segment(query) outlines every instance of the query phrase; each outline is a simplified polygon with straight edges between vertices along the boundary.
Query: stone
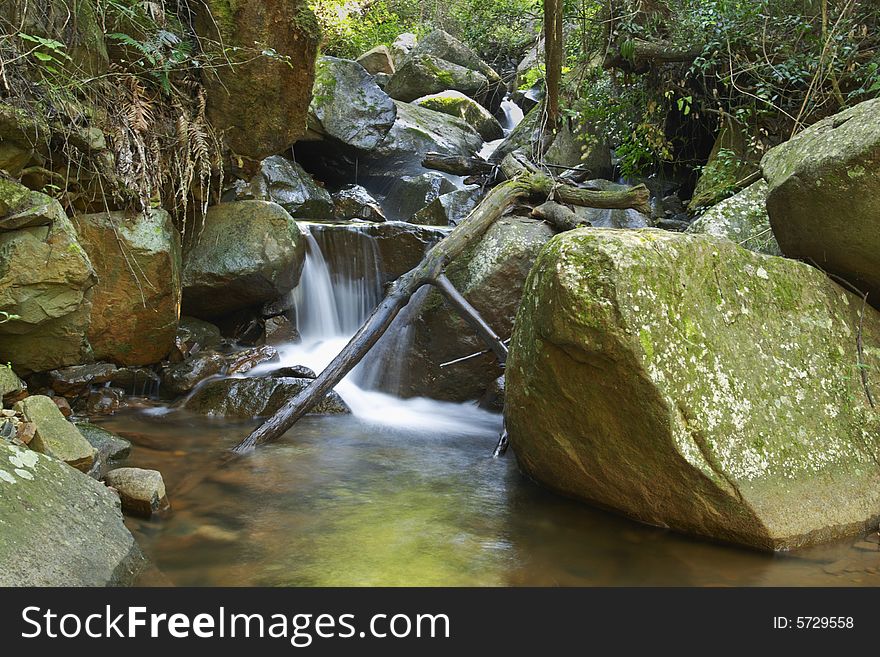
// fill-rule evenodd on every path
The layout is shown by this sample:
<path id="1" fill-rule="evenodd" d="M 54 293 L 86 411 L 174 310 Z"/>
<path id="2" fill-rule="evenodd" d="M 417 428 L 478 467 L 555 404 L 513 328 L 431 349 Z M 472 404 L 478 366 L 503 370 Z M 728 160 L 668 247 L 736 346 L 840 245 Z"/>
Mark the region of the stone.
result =
<path id="1" fill-rule="evenodd" d="M 160 471 L 130 467 L 125 467 L 108 471 L 104 477 L 104 483 L 119 492 L 123 513 L 130 515 L 148 518 L 155 514 L 170 508 L 162 475 Z"/>
<path id="2" fill-rule="evenodd" d="M 530 273 L 515 324 L 506 374 L 506 417 L 511 443 L 521 468 L 531 478 L 563 494 L 609 508 L 646 523 L 765 550 L 792 549 L 860 532 L 876 524 L 880 509 L 880 469 L 876 456 L 880 441 L 880 417 L 870 404 L 859 372 L 868 371 L 868 385 L 875 388 L 880 356 L 880 315 L 868 306 L 863 317 L 861 300 L 804 263 L 757 254 L 709 235 L 685 235 L 652 229 L 612 231 L 584 228 L 559 234 L 545 247 Z M 860 327 L 865 351 L 859 357 L 855 339 Z"/>
<path id="3" fill-rule="evenodd" d="M 48 372 L 48 382 L 54 392 L 67 397 L 76 397 L 87 392 L 90 386 L 109 382 L 117 370 L 116 366 L 110 363 L 92 363 L 92 364 L 72 366 Z"/>
<path id="4" fill-rule="evenodd" d="M 313 379 L 317 376 L 313 369 L 301 365 L 293 365 L 280 368 L 271 372 L 271 376 L 276 377 L 288 377 L 309 379 Z"/>
<path id="5" fill-rule="evenodd" d="M 495 149 L 488 158 L 491 163 L 500 163 L 506 155 L 517 150 L 522 150 L 528 155 L 532 155 L 533 146 L 537 143 L 540 137 L 540 123 L 542 111 L 542 106 L 538 105 L 526 114 L 520 122 L 504 139 Z"/>
<path id="6" fill-rule="evenodd" d="M 877 229 L 880 212 L 880 98 L 863 102 L 836 115 L 823 119 L 786 142 L 768 151 L 761 163 L 763 174 L 768 183 L 767 208 L 774 234 L 782 251 L 787 257 L 812 260 L 819 267 L 843 278 L 869 295 L 868 302 L 880 307 L 880 233 Z"/>
<path id="7" fill-rule="evenodd" d="M 443 363 L 485 350 L 486 346 L 465 321 L 450 309 L 438 292 L 430 290 L 409 320 L 412 333 L 412 343 L 408 354 L 396 355 L 402 360 L 400 392 L 405 396 L 423 396 L 452 401 L 478 400 L 503 372 L 493 355 L 488 354 L 445 368 L 439 367 Z M 479 242 L 466 250 L 448 265 L 446 273 L 453 285 L 477 310 L 483 318 L 503 340 L 509 337 L 528 273 L 540 250 L 555 232 L 545 223 L 531 218 L 505 215 L 494 223 Z"/>
<path id="8" fill-rule="evenodd" d="M 608 178 L 614 174 L 614 167 L 611 160 L 611 149 L 606 140 L 597 135 L 591 130 L 578 126 L 572 127 L 567 121 L 563 121 L 561 126 L 544 155 L 543 161 L 549 164 L 565 167 L 574 167 L 581 165 L 586 168 L 591 178 Z"/>
<path id="9" fill-rule="evenodd" d="M 160 378 L 155 372 L 149 369 L 140 367 L 126 367 L 119 368 L 114 372 L 109 381 L 110 385 L 124 390 L 126 394 L 131 395 L 145 397 L 149 397 L 157 394 L 160 383 Z"/>
<path id="10" fill-rule="evenodd" d="M 409 102 L 426 95 L 438 93 L 447 90 L 457 90 L 470 97 L 474 97 L 485 93 L 488 88 L 488 81 L 484 75 L 476 71 L 430 55 L 414 53 L 407 57 L 386 85 L 385 91 L 392 99 Z"/>
<path id="11" fill-rule="evenodd" d="M 392 43 L 389 49 L 390 50 L 395 67 L 400 65 L 405 58 L 412 50 L 415 46 L 417 42 L 417 38 L 415 34 L 407 32 L 399 35 Z"/>
<path id="12" fill-rule="evenodd" d="M 0 232 L 0 311 L 15 316 L 0 324 L 0 362 L 10 362 L 19 374 L 24 375 L 93 360 L 92 350 L 87 338 L 93 289 L 97 281 L 96 273 L 88 256 L 79 242 L 72 224 L 57 201 L 39 195 L 38 201 L 52 206 L 52 224 Z M 35 197 L 28 193 L 29 203 Z"/>
<path id="13" fill-rule="evenodd" d="M 205 415 L 243 419 L 269 416 L 276 412 L 283 404 L 311 383 L 311 379 L 284 377 L 270 377 L 268 378 L 228 378 L 210 382 L 200 388 L 184 402 L 182 408 L 192 412 Z M 351 412 L 335 391 L 331 391 L 309 412 L 317 414 L 341 414 Z"/>
<path id="14" fill-rule="evenodd" d="M 238 180 L 235 187 L 235 200 L 255 200 L 270 201 L 278 204 L 290 213 L 293 217 L 319 220 L 332 218 L 333 202 L 329 193 L 314 181 L 312 177 L 297 163 L 277 154 L 265 159 L 261 163 L 259 172 L 247 183 Z"/>
<path id="15" fill-rule="evenodd" d="M 695 234 L 703 233 L 726 238 L 750 250 L 760 253 L 778 256 L 782 255 L 772 230 L 766 208 L 767 185 L 762 179 L 712 207 L 690 225 L 685 232 Z"/>
<path id="16" fill-rule="evenodd" d="M 301 338 L 294 323 L 284 316 L 277 316 L 265 320 L 265 344 L 275 346 L 300 342 Z"/>
<path id="17" fill-rule="evenodd" d="M 414 99 L 412 104 L 453 116 L 462 120 L 475 129 L 486 142 L 502 138 L 504 134 L 501 126 L 497 119 L 481 105 L 461 92 L 453 90 L 448 90 Z"/>
<path id="18" fill-rule="evenodd" d="M 316 19 L 305 0 L 268 0 L 256 3 L 207 0 L 195 7 L 195 30 L 200 37 L 224 46 L 232 62 L 231 66 L 214 67 L 203 76 L 207 94 L 207 116 L 212 125 L 223 134 L 225 142 L 235 154 L 258 160 L 284 151 L 304 133 L 314 79 L 314 64 L 321 33 Z"/>
<path id="19" fill-rule="evenodd" d="M 145 365 L 161 361 L 171 350 L 176 331 L 181 297 L 181 250 L 179 234 L 166 211 L 159 209 L 137 214 L 119 212 L 79 215 L 73 218 L 79 239 L 98 275 L 98 282 L 93 293 L 91 320 L 88 336 L 96 359 L 111 361 L 119 365 Z"/>
<path id="20" fill-rule="evenodd" d="M 689 210 L 695 213 L 716 205 L 726 198 L 732 195 L 742 181 L 747 179 L 758 171 L 758 157 L 749 144 L 749 138 L 746 131 L 731 118 L 725 116 L 706 164 L 702 169 L 689 204 Z"/>
<path id="21" fill-rule="evenodd" d="M 378 201 L 363 187 L 359 185 L 348 185 L 333 195 L 334 209 L 334 215 L 336 219 L 344 220 L 357 219 L 364 221 L 382 222 L 387 219 Z"/>
<path id="22" fill-rule="evenodd" d="M 396 103 L 398 110 L 397 118 L 390 132 L 374 151 L 376 157 L 385 158 L 403 155 L 409 156 L 408 162 L 414 159 L 419 161 L 428 151 L 454 155 L 473 155 L 482 146 L 482 139 L 476 131 L 464 122 L 454 117 L 406 103 Z M 389 177 L 399 177 L 399 172 L 393 169 Z"/>
<path id="23" fill-rule="evenodd" d="M 14 396 L 21 392 L 27 390 L 27 386 L 15 373 L 12 368 L 5 365 L 0 365 L 0 402 L 3 402 L 5 398 Z M 0 403 L 0 409 L 4 405 Z"/>
<path id="24" fill-rule="evenodd" d="M 279 356 L 277 350 L 270 345 L 256 347 L 232 354 L 226 357 L 226 373 L 230 375 L 240 375 L 248 372 L 261 364 L 279 361 Z"/>
<path id="25" fill-rule="evenodd" d="M 387 46 L 383 44 L 375 47 L 362 54 L 356 60 L 367 72 L 374 75 L 380 73 L 391 75 L 395 74 L 395 66 L 393 57 L 391 52 Z"/>
<path id="26" fill-rule="evenodd" d="M 100 480 L 111 466 L 125 459 L 129 456 L 131 448 L 130 442 L 94 424 L 87 422 L 76 422 L 75 426 L 96 451 L 95 463 L 87 474 L 91 477 Z"/>
<path id="27" fill-rule="evenodd" d="M 439 172 L 431 171 L 422 174 L 411 176 L 403 176 L 392 184 L 385 197 L 385 206 L 390 219 L 408 221 L 420 210 L 424 208 L 441 195 L 456 190 L 456 185 L 450 181 L 448 177 Z"/>
<path id="28" fill-rule="evenodd" d="M 132 584 L 147 563 L 130 532 L 124 525 L 118 498 L 102 484 L 56 460 L 21 447 L 0 443 L 0 574 L 0 586 L 112 586 Z"/>
<path id="29" fill-rule="evenodd" d="M 455 226 L 468 216 L 483 197 L 483 191 L 480 185 L 470 185 L 463 188 L 446 193 L 437 197 L 421 210 L 414 214 L 410 221 L 415 224 L 424 225 L 449 226 Z"/>
<path id="30" fill-rule="evenodd" d="M 105 415 L 111 415 L 124 405 L 125 395 L 125 391 L 119 388 L 109 387 L 102 387 L 90 391 L 84 400 L 78 400 L 76 404 L 77 410 L 83 412 L 89 417 Z"/>
<path id="31" fill-rule="evenodd" d="M 64 462 L 86 473 L 90 469 L 95 459 L 96 452 L 72 423 L 67 421 L 50 397 L 39 395 L 32 395 L 17 403 L 14 408 L 24 417 L 25 421 L 32 422 L 36 425 L 36 432 L 30 445 L 31 449 Z"/>
<path id="32" fill-rule="evenodd" d="M 0 168 L 13 176 L 18 176 L 21 170 L 32 163 L 43 164 L 48 156 L 51 131 L 44 118 L 36 112 L 28 112 L 0 101 Z M 0 215 L 5 215 L 10 210 L 3 206 L 2 191 L 0 191 Z"/>
<path id="33" fill-rule="evenodd" d="M 219 345 L 222 339 L 220 329 L 212 323 L 189 316 L 182 316 L 179 321 L 175 340 L 175 347 L 172 353 L 172 361 L 179 362 L 195 351 L 211 349 Z"/>
<path id="34" fill-rule="evenodd" d="M 591 226 L 599 228 L 624 229 L 636 229 L 650 226 L 650 218 L 634 209 L 606 209 L 582 207 L 574 207 L 575 216 L 589 222 Z"/>
<path id="35" fill-rule="evenodd" d="M 52 401 L 61 412 L 64 418 L 66 419 L 70 418 L 73 413 L 73 411 L 68 401 L 63 397 L 51 397 Z"/>
<path id="36" fill-rule="evenodd" d="M 0 178 L 0 231 L 10 231 L 43 226 L 51 226 L 55 221 L 64 217 L 63 209 L 55 199 L 39 192 L 32 191 L 16 182 Z"/>
<path id="37" fill-rule="evenodd" d="M 358 62 L 330 57 L 321 57 L 317 64 L 315 88 L 310 110 L 317 124 L 313 128 L 317 132 L 328 136 L 344 144 L 360 150 L 371 150 L 386 136 L 395 120 L 397 112 L 396 106 L 387 93 L 381 89 L 363 67 Z"/>
<path id="38" fill-rule="evenodd" d="M 195 388 L 201 381 L 224 372 L 226 367 L 226 357 L 218 353 L 212 352 L 203 352 L 179 363 L 162 367 L 160 371 L 161 385 L 160 389 L 164 394 L 183 395 Z"/>
<path id="39" fill-rule="evenodd" d="M 291 291 L 299 280 L 305 251 L 305 241 L 294 219 L 279 204 L 263 201 L 238 201 L 209 207 L 200 241 L 189 251 L 184 260 L 183 279 L 183 310 L 185 314 L 208 319 L 275 300 Z"/>

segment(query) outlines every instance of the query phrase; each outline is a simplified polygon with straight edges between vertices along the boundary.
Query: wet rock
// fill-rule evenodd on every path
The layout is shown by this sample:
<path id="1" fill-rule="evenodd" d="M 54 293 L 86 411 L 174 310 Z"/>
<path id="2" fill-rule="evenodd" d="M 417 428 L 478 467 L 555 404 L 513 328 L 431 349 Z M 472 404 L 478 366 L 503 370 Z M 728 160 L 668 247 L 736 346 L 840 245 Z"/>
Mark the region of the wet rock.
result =
<path id="1" fill-rule="evenodd" d="M 226 0 L 207 0 L 195 8 L 195 27 L 199 36 L 224 45 L 234 65 L 217 67 L 203 76 L 207 92 L 207 116 L 214 128 L 224 134 L 224 140 L 234 153 L 258 160 L 284 151 L 304 133 L 314 79 L 313 63 L 316 58 L 320 32 L 314 15 L 303 0 L 269 0 L 257 3 L 241 3 L 232 8 Z M 254 56 L 254 44 L 268 52 L 277 53 L 278 57 Z"/>
<path id="2" fill-rule="evenodd" d="M 768 184 L 767 209 L 774 234 L 783 253 L 788 257 L 810 259 L 825 270 L 838 275 L 869 294 L 868 303 L 880 306 L 880 233 L 877 229 L 877 217 L 880 206 L 880 98 L 859 104 L 841 113 L 820 121 L 797 135 L 793 139 L 770 150 L 763 158 L 761 167 Z"/>
<path id="3" fill-rule="evenodd" d="M 861 322 L 864 344 L 880 345 L 880 315 L 870 308 L 861 321 L 861 299 L 837 286 L 818 270 L 795 261 L 756 254 L 719 238 L 653 230 L 611 231 L 586 228 L 559 234 L 546 246 L 531 271 L 514 330 L 506 376 L 506 415 L 511 441 L 521 468 L 531 477 L 564 494 L 613 509 L 647 523 L 767 550 L 789 549 L 859 533 L 876 524 L 880 500 L 880 472 L 875 457 L 880 418 L 870 404 L 861 381 L 854 338 Z M 871 369 L 880 365 L 878 349 L 867 349 L 864 364 Z"/>
<path id="4" fill-rule="evenodd" d="M 168 213 L 163 210 L 152 210 L 146 213 L 127 213 L 119 212 L 78 215 L 73 220 L 79 239 L 98 275 L 98 283 L 93 290 L 91 319 L 88 336 L 96 359 L 111 361 L 121 365 L 145 365 L 161 361 L 171 350 L 176 330 L 181 296 L 181 251 L 179 235 Z"/>
<path id="5" fill-rule="evenodd" d="M 155 514 L 168 509 L 170 505 L 166 493 L 164 482 L 160 471 L 128 467 L 111 470 L 105 474 L 104 483 L 116 490 L 119 494 L 123 512 L 130 515 L 148 518 Z"/>
<path id="6" fill-rule="evenodd" d="M 315 182 L 311 176 L 297 163 L 277 154 L 261 161 L 259 172 L 247 183 L 238 180 L 235 189 L 235 200 L 258 200 L 274 202 L 281 206 L 294 217 L 319 220 L 332 218 L 333 203 L 329 193 Z"/>
<path id="7" fill-rule="evenodd" d="M 420 210 L 424 208 L 441 195 L 455 190 L 456 186 L 442 173 L 433 171 L 414 176 L 404 176 L 394 183 L 387 193 L 385 204 L 390 217 L 397 220 L 408 221 Z"/>
<path id="8" fill-rule="evenodd" d="M 76 404 L 77 409 L 82 409 L 87 416 L 91 416 L 110 415 L 123 406 L 126 395 L 123 389 L 111 387 L 103 387 L 89 392 L 83 402 Z"/>
<path id="9" fill-rule="evenodd" d="M 475 129 L 485 141 L 492 141 L 503 137 L 503 130 L 499 122 L 482 106 L 461 92 L 452 90 L 448 90 L 415 99 L 412 104 L 459 118 Z"/>
<path id="10" fill-rule="evenodd" d="M 690 225 L 686 232 L 695 234 L 703 233 L 726 238 L 749 250 L 770 255 L 782 255 L 771 228 L 766 208 L 767 184 L 763 181 L 758 181 L 740 192 L 712 207 Z"/>
<path id="11" fill-rule="evenodd" d="M 96 425 L 86 422 L 76 422 L 75 425 L 83 436 L 96 451 L 95 461 L 88 474 L 95 479 L 101 479 L 106 472 L 114 463 L 124 460 L 130 454 L 131 446 L 130 442 Z"/>
<path id="12" fill-rule="evenodd" d="M 5 265 L 0 275 L 0 311 L 17 316 L 0 325 L 0 362 L 10 362 L 19 374 L 24 375 L 93 360 L 92 351 L 86 336 L 89 325 L 92 291 L 97 279 L 92 263 L 78 241 L 75 230 L 58 202 L 39 194 L 39 203 L 51 206 L 52 224 L 0 232 L 0 251 Z M 0 198 L 8 198 L 7 188 L 20 191 L 26 188 L 3 180 L 0 184 Z M 27 192 L 28 203 L 33 203 L 34 196 Z"/>
<path id="13" fill-rule="evenodd" d="M 479 401 L 479 408 L 493 412 L 502 413 L 504 406 L 504 399 L 505 383 L 504 376 L 500 376 L 491 383 L 482 396 Z"/>
<path id="14" fill-rule="evenodd" d="M 545 98 L 545 92 L 543 82 L 539 82 L 526 90 L 517 90 L 511 93 L 511 100 L 526 114 L 539 104 Z"/>
<path id="15" fill-rule="evenodd" d="M 318 133 L 327 135 L 344 144 L 360 150 L 371 150 L 386 136 L 395 121 L 397 110 L 389 95 L 381 89 L 358 62 L 330 57 L 321 57 L 317 64 L 315 88 L 310 110 L 318 123 L 313 127 Z"/>
<path id="16" fill-rule="evenodd" d="M 182 395 L 192 390 L 199 383 L 209 377 L 224 373 L 227 364 L 226 357 L 218 353 L 212 352 L 203 352 L 174 365 L 164 366 L 160 369 L 161 387 L 162 394 Z"/>
<path id="17" fill-rule="evenodd" d="M 270 375 L 274 377 L 287 377 L 309 379 L 314 379 L 317 375 L 313 370 L 305 366 L 298 365 L 280 368 L 273 371 Z"/>
<path id="18" fill-rule="evenodd" d="M 486 346 L 465 321 L 451 310 L 438 292 L 431 289 L 411 320 L 412 344 L 409 355 L 403 356 L 401 391 L 405 396 L 429 396 L 433 398 L 455 401 L 478 400 L 502 373 L 494 356 L 488 354 L 445 368 L 439 367 L 443 363 L 485 350 Z M 553 235 L 553 230 L 544 223 L 530 218 L 507 215 L 497 221 L 477 244 L 466 250 L 447 267 L 447 275 L 460 293 L 476 308 L 483 318 L 503 340 L 509 337 L 527 275 L 541 248 Z"/>
<path id="19" fill-rule="evenodd" d="M 359 219 L 365 221 L 382 222 L 387 219 L 378 201 L 363 187 L 359 185 L 348 185 L 333 195 L 334 209 L 334 217 L 341 220 Z"/>
<path id="20" fill-rule="evenodd" d="M 0 525 L 4 528 L 0 535 L 0 586 L 101 586 L 130 584 L 146 562 L 134 539 L 124 524 L 118 498 L 102 484 L 56 460 L 26 449 L 0 443 Z"/>
<path id="21" fill-rule="evenodd" d="M 357 63 L 361 64 L 367 72 L 374 75 L 380 73 L 391 75 L 395 73 L 395 67 L 392 54 L 388 47 L 384 45 L 379 45 L 367 51 L 356 59 Z"/>
<path id="22" fill-rule="evenodd" d="M 175 336 L 175 346 L 170 359 L 174 362 L 179 362 L 191 354 L 200 350 L 207 350 L 215 347 L 221 342 L 221 332 L 217 326 L 209 322 L 192 317 L 182 316 L 179 321 L 177 332 Z"/>
<path id="23" fill-rule="evenodd" d="M 405 59 L 386 85 L 385 90 L 392 99 L 406 102 L 410 102 L 420 97 L 448 90 L 460 91 L 467 96 L 475 97 L 488 90 L 488 81 L 484 75 L 476 71 L 430 55 L 413 53 Z"/>
<path id="24" fill-rule="evenodd" d="M 74 397 L 84 394 L 92 385 L 105 383 L 109 382 L 117 370 L 116 366 L 110 363 L 91 363 L 93 364 L 71 366 L 49 372 L 48 377 L 49 384 L 55 392 L 67 397 Z"/>
<path id="25" fill-rule="evenodd" d="M 417 41 L 416 35 L 412 33 L 407 32 L 401 34 L 394 40 L 389 49 L 391 53 L 394 65 L 399 66 L 416 45 Z"/>
<path id="26" fill-rule="evenodd" d="M 274 346 L 300 342 L 300 336 L 293 322 L 284 316 L 278 316 L 267 319 L 265 323 L 265 340 L 266 344 Z"/>
<path id="27" fill-rule="evenodd" d="M 64 462 L 84 472 L 88 471 L 94 462 L 96 452 L 80 433 L 75 426 L 66 420 L 51 398 L 40 395 L 33 395 L 17 403 L 14 408 L 25 420 L 36 424 L 36 430 L 30 445 L 31 449 Z"/>
<path id="28" fill-rule="evenodd" d="M 449 226 L 457 225 L 461 221 L 474 209 L 484 195 L 480 185 L 471 185 L 440 195 L 419 211 L 410 219 L 411 223 L 422 225 Z"/>
<path id="29" fill-rule="evenodd" d="M 274 413 L 289 399 L 311 383 L 311 379 L 299 378 L 251 378 L 223 379 L 208 383 L 193 394 L 183 405 L 184 409 L 200 414 L 242 419 L 268 416 Z M 331 391 L 310 412 L 320 414 L 337 414 L 351 412 L 335 391 Z"/>
<path id="30" fill-rule="evenodd" d="M 147 368 L 135 367 L 125 367 L 123 368 L 118 368 L 113 374 L 109 382 L 111 386 L 123 389 L 126 394 L 145 397 L 155 394 L 158 390 L 160 383 L 160 378 L 155 372 Z"/>
<path id="31" fill-rule="evenodd" d="M 208 319 L 275 300 L 291 291 L 298 282 L 304 256 L 305 242 L 295 221 L 284 209 L 274 203 L 262 201 L 240 201 L 220 204 L 209 208 L 201 238 L 185 257 L 183 276 L 183 309 L 186 314 Z"/>
<path id="32" fill-rule="evenodd" d="M 240 352 L 227 357 L 226 373 L 230 375 L 243 374 L 248 372 L 259 365 L 269 362 L 277 362 L 279 358 L 277 350 L 273 347 L 269 345 L 265 345 Z"/>

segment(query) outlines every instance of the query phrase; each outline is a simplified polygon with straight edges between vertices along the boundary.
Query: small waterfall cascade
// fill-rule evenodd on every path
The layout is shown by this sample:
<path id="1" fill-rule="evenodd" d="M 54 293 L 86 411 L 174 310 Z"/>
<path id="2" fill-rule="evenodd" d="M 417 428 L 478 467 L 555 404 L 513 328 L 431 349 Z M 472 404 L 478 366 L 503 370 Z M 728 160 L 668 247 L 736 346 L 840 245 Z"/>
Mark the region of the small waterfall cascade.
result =
<path id="1" fill-rule="evenodd" d="M 280 362 L 268 363 L 252 370 L 248 375 L 263 376 L 275 369 L 296 365 L 304 365 L 320 373 L 344 347 L 382 298 L 382 267 L 381 258 L 373 238 L 363 233 L 338 239 L 333 237 L 350 231 L 324 231 L 319 224 L 304 224 L 308 229 L 306 256 L 300 281 L 291 298 L 295 322 L 302 340 L 279 347 Z M 409 320 L 425 290 L 417 294 L 361 363 L 336 386 L 336 390 L 359 420 L 398 429 L 426 429 L 480 434 L 497 425 L 497 416 L 469 404 L 460 404 L 423 398 L 403 399 L 377 389 L 395 390 L 400 378 L 412 336 Z"/>
<path id="2" fill-rule="evenodd" d="M 488 159 L 495 150 L 501 143 L 523 119 L 524 115 L 521 109 L 507 96 L 502 102 L 500 108 L 503 114 L 499 121 L 502 127 L 504 133 L 504 137 L 500 139 L 486 142 L 477 154 L 481 158 Z"/>

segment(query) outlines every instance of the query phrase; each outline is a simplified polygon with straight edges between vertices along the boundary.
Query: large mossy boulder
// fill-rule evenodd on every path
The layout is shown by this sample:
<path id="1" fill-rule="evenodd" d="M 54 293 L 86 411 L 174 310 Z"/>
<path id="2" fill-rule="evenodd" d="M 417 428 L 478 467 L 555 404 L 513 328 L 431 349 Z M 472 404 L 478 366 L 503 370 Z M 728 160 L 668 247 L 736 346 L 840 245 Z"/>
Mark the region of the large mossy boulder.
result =
<path id="1" fill-rule="evenodd" d="M 274 202 L 281 206 L 294 217 L 318 220 L 331 219 L 333 212 L 333 201 L 329 193 L 315 181 L 299 164 L 277 154 L 262 161 L 259 170 L 249 182 L 237 181 L 235 188 L 235 200 L 260 200 Z"/>
<path id="2" fill-rule="evenodd" d="M 470 326 L 449 307 L 438 292 L 431 290 L 409 320 L 412 328 L 412 342 L 408 353 L 397 355 L 404 359 L 400 392 L 407 396 L 425 396 L 453 401 L 478 400 L 487 389 L 503 372 L 493 355 L 488 354 L 445 368 L 439 367 L 443 363 L 483 351 L 486 347 Z M 527 275 L 544 244 L 553 236 L 553 230 L 543 222 L 527 218 L 508 215 L 496 221 L 479 241 L 450 263 L 446 272 L 458 291 L 469 301 L 496 333 L 504 339 L 509 338 Z"/>
<path id="3" fill-rule="evenodd" d="M 549 488 L 655 525 L 766 550 L 791 549 L 874 528 L 880 512 L 880 416 L 870 405 L 861 374 L 875 392 L 880 382 L 880 315 L 868 306 L 863 317 L 861 300 L 806 264 L 760 255 L 707 235 L 685 235 L 656 230 L 614 231 L 585 228 L 557 235 L 541 253 L 529 277 L 515 325 L 506 375 L 506 418 L 512 444 L 523 471 Z M 859 334 L 865 349 L 860 356 L 857 344 Z"/>
<path id="4" fill-rule="evenodd" d="M 208 319 L 273 301 L 291 291 L 298 282 L 305 254 L 305 241 L 295 220 L 279 204 L 263 201 L 240 201 L 220 204 L 209 208 L 199 242 L 185 255 L 183 274 L 183 312 L 195 317 Z"/>
<path id="5" fill-rule="evenodd" d="M 16 371 L 23 375 L 92 360 L 92 351 L 87 339 L 93 290 L 98 279 L 89 257 L 79 242 L 73 226 L 58 202 L 45 195 L 29 192 L 19 185 L 0 180 L 0 205 L 5 204 L 11 216 L 40 216 L 38 223 L 15 230 L 0 231 L 0 311 L 16 317 L 0 324 L 0 362 L 11 362 Z M 28 202 L 20 205 L 22 191 Z"/>
<path id="6" fill-rule="evenodd" d="M 310 111 L 316 120 L 311 122 L 314 131 L 331 137 L 346 145 L 363 150 L 371 150 L 384 138 L 395 121 L 397 110 L 393 101 L 376 83 L 362 65 L 354 61 L 325 56 L 320 58 L 316 67 L 316 78 Z"/>
<path id="7" fill-rule="evenodd" d="M 788 257 L 810 260 L 823 269 L 838 275 L 868 294 L 868 302 L 880 308 L 880 99 L 873 99 L 818 122 L 788 141 L 768 151 L 761 163 L 763 174 L 768 183 L 767 208 L 773 230 L 782 252 Z"/>
<path id="8" fill-rule="evenodd" d="M 311 383 L 311 379 L 288 377 L 270 377 L 268 378 L 229 378 L 216 380 L 201 387 L 191 396 L 187 398 L 182 407 L 186 410 L 199 414 L 229 418 L 245 419 L 272 415 L 285 403 L 301 391 Z M 342 414 L 351 412 L 336 392 L 331 391 L 310 410 L 313 414 Z"/>
<path id="9" fill-rule="evenodd" d="M 722 201 L 708 210 L 688 227 L 687 233 L 697 234 L 704 233 L 729 239 L 752 251 L 777 256 L 782 255 L 772 230 L 766 208 L 767 184 L 761 179 L 733 196 Z"/>
<path id="10" fill-rule="evenodd" d="M 314 78 L 314 65 L 321 34 L 316 19 L 305 0 L 267 0 L 260 2 L 247 2 L 240 0 L 206 0 L 194 6 L 196 30 L 200 37 L 222 45 L 229 64 L 207 68 L 203 79 L 207 90 L 207 115 L 213 126 L 223 133 L 226 144 L 237 154 L 258 160 L 283 151 L 299 138 L 305 131 Z"/>
<path id="11" fill-rule="evenodd" d="M 59 461 L 33 451 L 0 442 L 0 582 L 0 586 L 109 586 L 130 584 L 146 565 L 146 561 L 123 520 L 118 497 L 104 485 Z"/>
<path id="12" fill-rule="evenodd" d="M 479 72 L 430 55 L 413 53 L 405 60 L 386 84 L 385 91 L 396 100 L 409 102 L 426 95 L 438 93 L 447 90 L 455 90 L 473 98 L 485 93 L 488 88 L 488 81 L 484 75 Z"/>
<path id="13" fill-rule="evenodd" d="M 98 275 L 98 283 L 94 288 L 90 326 L 88 336 L 96 359 L 110 361 L 120 365 L 144 365 L 158 362 L 168 355 L 174 344 L 181 299 L 181 250 L 179 234 L 165 210 L 151 210 L 145 213 L 101 213 L 75 216 L 73 220 L 79 239 Z"/>
<path id="14" fill-rule="evenodd" d="M 412 102 L 416 105 L 456 117 L 464 121 L 476 130 L 485 141 L 491 141 L 503 137 L 503 130 L 497 119 L 482 106 L 475 101 L 459 91 L 448 90 L 418 98 Z"/>

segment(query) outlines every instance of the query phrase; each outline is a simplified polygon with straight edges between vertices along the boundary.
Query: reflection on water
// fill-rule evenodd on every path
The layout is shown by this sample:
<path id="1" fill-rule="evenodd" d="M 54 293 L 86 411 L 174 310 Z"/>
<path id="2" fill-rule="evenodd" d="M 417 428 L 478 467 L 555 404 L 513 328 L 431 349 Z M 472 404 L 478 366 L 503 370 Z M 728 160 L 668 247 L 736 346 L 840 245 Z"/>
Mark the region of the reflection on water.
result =
<path id="1" fill-rule="evenodd" d="M 519 475 L 512 457 L 490 459 L 498 426 L 486 426 L 481 434 L 392 428 L 345 416 L 303 418 L 283 440 L 257 449 L 253 454 L 223 463 L 228 449 L 254 425 L 214 421 L 177 412 L 160 417 L 129 410 L 103 422 L 107 428 L 129 437 L 136 444 L 129 464 L 162 470 L 173 506 L 172 514 L 150 521 L 127 521 L 145 550 L 172 583 L 180 585 L 778 585 L 880 585 L 880 555 L 876 543 L 852 540 L 786 555 L 765 555 L 695 540 L 634 523 L 549 494 Z"/>

